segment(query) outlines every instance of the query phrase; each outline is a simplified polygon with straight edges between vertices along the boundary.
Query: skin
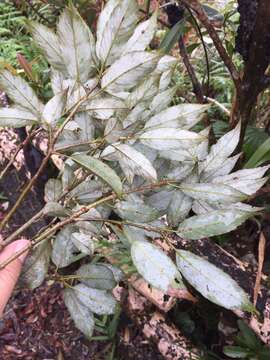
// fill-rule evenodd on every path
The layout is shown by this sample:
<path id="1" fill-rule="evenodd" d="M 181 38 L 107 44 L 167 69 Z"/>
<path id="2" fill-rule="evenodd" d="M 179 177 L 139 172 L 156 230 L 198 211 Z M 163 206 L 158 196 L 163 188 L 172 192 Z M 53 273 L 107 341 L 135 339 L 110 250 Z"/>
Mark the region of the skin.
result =
<path id="1" fill-rule="evenodd" d="M 23 253 L 20 257 L 16 259 L 7 266 L 2 270 L 0 272 L 0 317 L 2 316 L 5 307 L 10 297 L 18 279 L 21 272 L 22 266 L 25 259 L 28 253 Z M 25 245 L 29 244 L 29 240 L 24 239 L 20 239 L 15 241 L 9 245 L 1 252 L 0 257 L 0 262 L 1 262 L 10 257 L 13 253 L 22 249 Z"/>

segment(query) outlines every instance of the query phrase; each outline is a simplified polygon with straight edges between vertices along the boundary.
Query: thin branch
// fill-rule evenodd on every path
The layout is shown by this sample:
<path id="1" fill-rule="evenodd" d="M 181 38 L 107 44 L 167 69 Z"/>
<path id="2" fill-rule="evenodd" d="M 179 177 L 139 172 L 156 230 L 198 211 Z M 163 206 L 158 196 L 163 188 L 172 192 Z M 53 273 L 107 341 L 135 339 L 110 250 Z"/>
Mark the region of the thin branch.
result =
<path id="1" fill-rule="evenodd" d="M 203 103 L 204 101 L 204 97 L 201 85 L 190 62 L 187 51 L 185 46 L 184 41 L 182 36 L 180 36 L 178 42 L 180 54 L 183 60 L 183 62 L 186 68 L 191 81 L 193 86 L 193 90 L 195 94 L 198 103 Z"/>
<path id="2" fill-rule="evenodd" d="M 217 32 L 209 19 L 199 1 L 195 0 L 181 0 L 181 2 L 185 4 L 185 6 L 189 8 L 194 11 L 200 21 L 206 29 L 214 44 L 218 52 L 224 63 L 228 69 L 234 82 L 237 91 L 241 91 L 241 81 L 240 76 L 235 66 L 226 50 L 223 45 L 219 37 Z"/>

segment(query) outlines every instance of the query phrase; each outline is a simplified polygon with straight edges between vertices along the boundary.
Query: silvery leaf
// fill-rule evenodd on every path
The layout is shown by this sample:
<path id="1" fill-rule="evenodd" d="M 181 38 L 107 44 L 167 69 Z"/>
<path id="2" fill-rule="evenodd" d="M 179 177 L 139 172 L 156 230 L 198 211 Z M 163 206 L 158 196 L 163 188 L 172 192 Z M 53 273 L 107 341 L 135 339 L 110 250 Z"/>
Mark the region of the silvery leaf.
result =
<path id="1" fill-rule="evenodd" d="M 112 271 L 102 264 L 84 264 L 86 265 L 82 265 L 76 272 L 77 277 L 78 276 L 79 281 L 89 287 L 96 289 L 105 290 L 109 290 L 113 289 L 116 285 L 116 283 Z"/>
<path id="2" fill-rule="evenodd" d="M 171 286 L 175 288 L 179 287 L 179 281 L 181 288 L 185 288 L 181 280 L 181 276 L 175 265 L 171 259 L 162 251 L 157 247 L 147 242 L 137 241 L 132 244 L 131 249 L 131 254 L 132 260 L 137 270 L 149 284 L 158 289 L 167 292 Z"/>
<path id="3" fill-rule="evenodd" d="M 90 288 L 83 284 L 77 284 L 74 288 L 76 295 L 80 302 L 93 312 L 99 315 L 107 314 L 109 315 L 114 313 L 116 305 L 116 301 L 110 293 L 106 291 L 102 290 L 94 289 Z"/>
<path id="4" fill-rule="evenodd" d="M 93 35 L 88 26 L 81 17 L 74 6 L 70 6 L 63 11 L 59 19 L 59 22 L 57 28 L 59 39 L 59 43 L 63 59 L 70 77 L 82 83 L 88 80 L 90 75 L 95 69 L 95 43 Z"/>
<path id="5" fill-rule="evenodd" d="M 30 125 L 30 126 L 38 123 L 39 122 L 37 116 L 32 113 L 22 109 L 12 108 L 0 108 L 0 126 L 3 127 L 11 127 L 18 128 Z"/>
<path id="6" fill-rule="evenodd" d="M 233 309 L 246 310 L 251 305 L 249 301 L 248 296 L 240 286 L 229 275 L 206 260 L 188 251 L 182 250 L 177 250 L 177 265 L 181 273 L 190 284 L 207 299 L 216 304 L 230 310 Z"/>
<path id="7" fill-rule="evenodd" d="M 186 195 L 181 191 L 179 190 L 175 190 L 171 198 L 168 208 L 167 217 L 169 225 L 174 228 L 178 226 L 180 222 L 184 220 L 188 215 L 192 207 L 193 199 L 190 197 Z"/>
<path id="8" fill-rule="evenodd" d="M 92 337 L 94 329 L 95 322 L 94 321 L 94 317 L 91 311 L 84 305 L 80 302 L 78 298 L 75 290 L 69 288 L 64 290 L 64 302 L 69 311 L 70 314 L 77 328 L 89 339 Z"/>

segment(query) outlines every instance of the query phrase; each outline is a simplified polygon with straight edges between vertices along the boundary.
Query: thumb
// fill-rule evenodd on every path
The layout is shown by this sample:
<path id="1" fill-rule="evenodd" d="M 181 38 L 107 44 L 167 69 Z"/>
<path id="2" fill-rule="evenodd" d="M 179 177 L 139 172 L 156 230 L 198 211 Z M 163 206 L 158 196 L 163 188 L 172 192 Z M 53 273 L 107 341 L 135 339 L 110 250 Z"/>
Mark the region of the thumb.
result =
<path id="1" fill-rule="evenodd" d="M 21 271 L 22 265 L 27 255 L 27 252 L 25 252 L 9 264 L 2 270 L 0 272 L 0 315 L 1 317 L 5 306 L 8 301 L 14 287 L 17 281 Z M 15 241 L 6 247 L 0 255 L 0 262 L 4 261 L 16 252 L 22 250 L 25 246 L 29 244 L 29 240 L 23 239 Z"/>

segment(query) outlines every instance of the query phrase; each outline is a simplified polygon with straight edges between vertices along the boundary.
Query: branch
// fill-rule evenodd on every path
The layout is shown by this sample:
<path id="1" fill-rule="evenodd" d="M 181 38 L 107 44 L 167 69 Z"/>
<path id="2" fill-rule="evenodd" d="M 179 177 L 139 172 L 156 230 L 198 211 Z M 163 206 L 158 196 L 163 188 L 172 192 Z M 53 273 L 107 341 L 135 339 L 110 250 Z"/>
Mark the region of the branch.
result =
<path id="1" fill-rule="evenodd" d="M 193 86 L 193 90 L 196 96 L 197 102 L 199 103 L 203 103 L 204 101 L 204 97 L 201 85 L 190 62 L 187 51 L 185 46 L 184 41 L 182 36 L 180 36 L 178 42 L 180 54 L 182 58 L 190 78 Z"/>
<path id="2" fill-rule="evenodd" d="M 214 27 L 211 23 L 209 19 L 199 1 L 195 0 L 181 0 L 185 5 L 187 7 L 193 10 L 196 14 L 199 20 L 203 25 L 206 29 L 214 44 L 221 58 L 228 69 L 234 82 L 237 91 L 240 91 L 241 85 L 241 81 L 240 76 L 236 68 L 227 52 L 222 43 L 219 37 L 217 32 Z"/>

